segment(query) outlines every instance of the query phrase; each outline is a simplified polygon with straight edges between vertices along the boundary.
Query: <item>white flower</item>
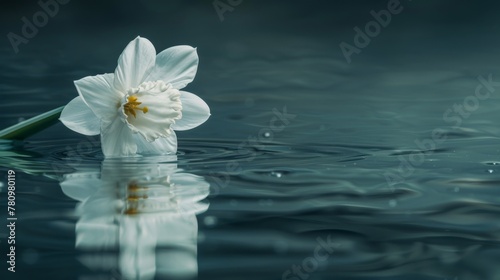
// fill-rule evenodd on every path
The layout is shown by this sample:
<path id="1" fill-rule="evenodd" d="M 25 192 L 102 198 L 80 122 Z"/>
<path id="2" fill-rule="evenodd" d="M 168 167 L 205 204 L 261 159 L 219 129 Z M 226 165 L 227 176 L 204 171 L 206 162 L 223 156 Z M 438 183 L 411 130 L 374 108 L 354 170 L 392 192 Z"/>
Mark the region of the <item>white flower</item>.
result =
<path id="1" fill-rule="evenodd" d="M 60 120 L 69 128 L 84 135 L 96 135 L 101 134 L 102 151 L 106 157 L 128 156 L 138 153 L 158 154 L 173 153 L 177 152 L 177 140 L 174 130 L 187 130 L 195 127 L 205 122 L 210 115 L 209 107 L 202 99 L 191 93 L 180 90 L 194 79 L 198 64 L 198 56 L 195 48 L 188 46 L 175 46 L 167 49 L 156 55 L 156 50 L 150 41 L 144 38 L 138 37 L 127 45 L 118 60 L 118 65 L 113 74 L 106 74 L 86 77 L 75 82 L 79 95 L 66 105 L 62 112 Z"/>

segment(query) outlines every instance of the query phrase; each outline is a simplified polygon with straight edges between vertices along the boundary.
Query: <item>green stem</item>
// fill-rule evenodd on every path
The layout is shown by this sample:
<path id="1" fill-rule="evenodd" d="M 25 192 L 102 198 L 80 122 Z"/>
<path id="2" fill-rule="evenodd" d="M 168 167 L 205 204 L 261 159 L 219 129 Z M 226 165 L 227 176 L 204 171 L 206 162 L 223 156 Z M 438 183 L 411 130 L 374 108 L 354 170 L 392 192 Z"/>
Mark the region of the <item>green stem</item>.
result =
<path id="1" fill-rule="evenodd" d="M 50 111 L 34 117 L 7 128 L 0 131 L 0 139 L 13 140 L 23 140 L 51 126 L 57 122 L 64 107 L 64 106 L 57 108 Z"/>

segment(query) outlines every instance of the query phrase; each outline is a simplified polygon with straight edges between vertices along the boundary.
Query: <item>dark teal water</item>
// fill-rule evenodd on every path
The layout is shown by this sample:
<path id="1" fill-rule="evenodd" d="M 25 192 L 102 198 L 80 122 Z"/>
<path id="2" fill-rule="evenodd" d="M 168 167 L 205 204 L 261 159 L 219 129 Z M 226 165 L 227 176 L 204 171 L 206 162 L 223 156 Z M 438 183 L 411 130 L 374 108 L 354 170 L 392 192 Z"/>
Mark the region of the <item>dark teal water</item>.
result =
<path id="1" fill-rule="evenodd" d="M 500 87 L 498 23 L 493 4 L 426 3 L 402 1 L 403 11 L 348 63 L 339 48 L 341 42 L 353 43 L 355 25 L 362 27 L 372 19 L 369 11 L 386 8 L 388 1 L 357 1 L 341 3 L 291 1 L 287 4 L 245 0 L 220 20 L 211 1 L 158 3 L 106 2 L 70 2 L 16 54 L 6 38 L 1 50 L 0 82 L 2 128 L 68 103 L 77 93 L 71 82 L 82 77 L 112 71 L 123 47 L 138 34 L 151 40 L 159 51 L 175 44 L 197 45 L 201 63 L 195 81 L 185 89 L 202 97 L 211 108 L 211 119 L 195 130 L 178 133 L 179 150 L 177 155 L 105 161 L 97 139 L 74 134 L 60 123 L 22 142 L 0 142 L 0 219 L 7 225 L 7 171 L 16 171 L 16 273 L 7 272 L 8 233 L 2 225 L 0 254 L 2 279 L 236 279 L 445 280 L 499 279 L 500 149 L 499 113 Z M 31 16 L 40 8 L 35 1 L 12 5 L 4 15 L 4 33 L 20 32 L 23 16 Z"/>

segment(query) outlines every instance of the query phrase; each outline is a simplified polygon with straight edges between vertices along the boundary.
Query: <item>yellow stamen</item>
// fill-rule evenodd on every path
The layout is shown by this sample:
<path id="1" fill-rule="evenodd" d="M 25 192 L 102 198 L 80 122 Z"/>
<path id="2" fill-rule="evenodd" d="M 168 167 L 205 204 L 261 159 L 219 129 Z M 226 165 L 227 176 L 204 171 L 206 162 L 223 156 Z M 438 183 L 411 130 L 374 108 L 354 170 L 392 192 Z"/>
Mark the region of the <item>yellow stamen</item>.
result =
<path id="1" fill-rule="evenodd" d="M 149 197 L 145 194 L 141 195 L 140 192 L 145 191 L 149 188 L 145 187 L 144 187 L 137 184 L 137 182 L 130 182 L 127 187 L 126 205 L 125 207 L 124 214 L 127 215 L 133 215 L 140 214 L 140 209 L 139 209 L 141 202 L 142 201 L 147 199 Z M 130 103 L 130 98 L 129 101 Z"/>
<path id="2" fill-rule="evenodd" d="M 136 101 L 138 100 L 137 96 L 133 95 L 131 97 L 130 95 L 127 99 L 128 102 L 124 105 L 124 110 L 127 115 L 133 115 L 135 119 L 137 115 L 136 114 L 135 110 L 141 110 L 144 114 L 148 112 L 149 110 L 147 106 L 145 106 L 142 108 L 138 106 L 143 103 L 141 102 Z"/>

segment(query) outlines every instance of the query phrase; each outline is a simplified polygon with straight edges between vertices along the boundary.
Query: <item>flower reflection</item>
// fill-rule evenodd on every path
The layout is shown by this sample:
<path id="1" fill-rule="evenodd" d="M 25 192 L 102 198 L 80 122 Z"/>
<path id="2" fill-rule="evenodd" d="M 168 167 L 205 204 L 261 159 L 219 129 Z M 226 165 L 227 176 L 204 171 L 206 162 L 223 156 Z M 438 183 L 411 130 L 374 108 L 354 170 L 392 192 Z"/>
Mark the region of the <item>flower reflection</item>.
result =
<path id="1" fill-rule="evenodd" d="M 196 215 L 207 210 L 209 204 L 203 200 L 209 195 L 209 185 L 202 177 L 180 172 L 175 163 L 143 163 L 137 159 L 119 160 L 104 160 L 100 173 L 94 170 L 80 171 L 66 176 L 61 185 L 63 192 L 70 197 L 80 202 L 76 209 L 79 219 L 76 225 L 76 247 L 84 253 L 80 259 L 90 269 L 97 271 L 118 271 L 126 279 L 148 279 L 170 277 L 186 279 L 197 277 L 197 245 L 198 227 Z M 171 162 L 177 160 L 174 156 L 166 159 Z"/>

